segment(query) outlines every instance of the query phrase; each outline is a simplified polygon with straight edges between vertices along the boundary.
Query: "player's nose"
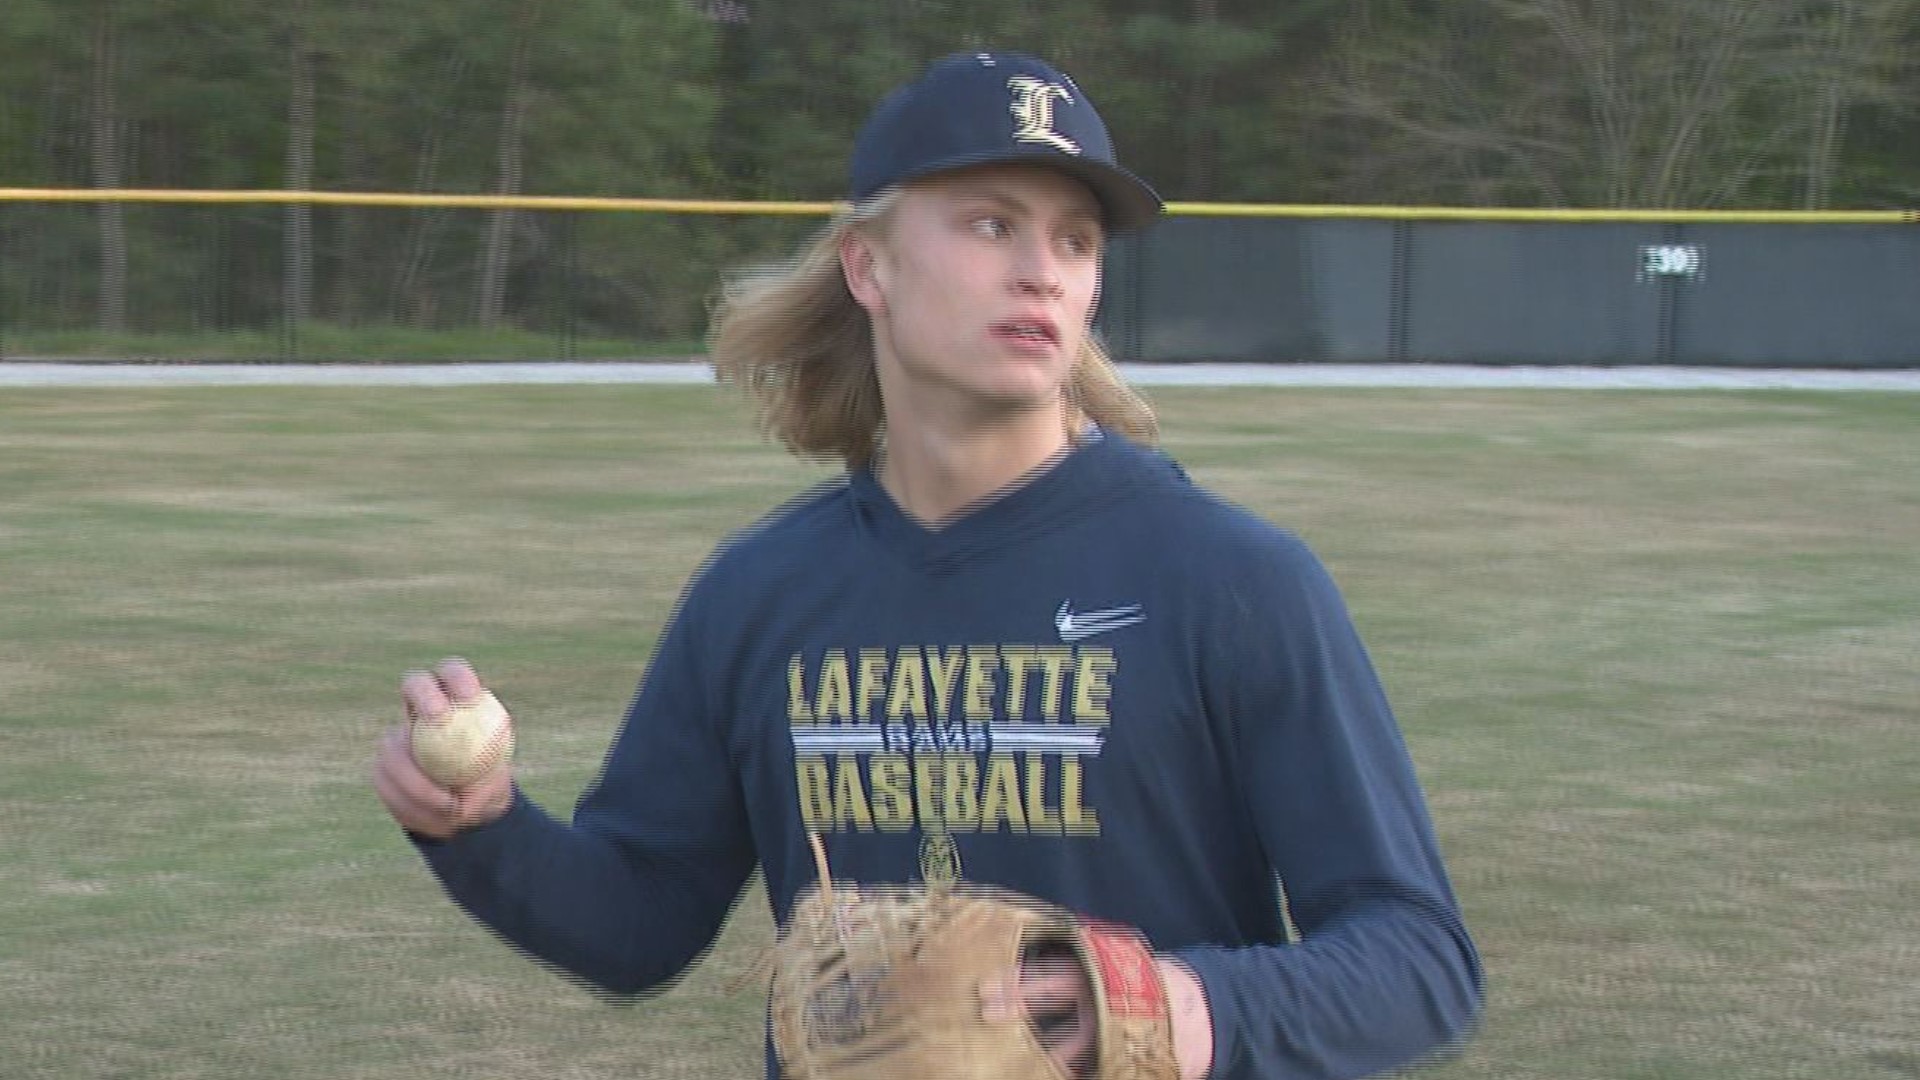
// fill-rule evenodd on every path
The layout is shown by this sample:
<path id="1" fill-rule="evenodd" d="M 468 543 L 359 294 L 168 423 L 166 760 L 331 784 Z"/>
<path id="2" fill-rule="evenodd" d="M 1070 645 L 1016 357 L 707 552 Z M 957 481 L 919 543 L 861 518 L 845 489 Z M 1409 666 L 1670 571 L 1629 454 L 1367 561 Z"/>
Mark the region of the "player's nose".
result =
<path id="1" fill-rule="evenodd" d="M 1058 298 L 1063 292 L 1062 276 L 1057 256 L 1048 244 L 1028 242 L 1021 245 L 1014 269 L 1014 289 L 1024 297 Z"/>

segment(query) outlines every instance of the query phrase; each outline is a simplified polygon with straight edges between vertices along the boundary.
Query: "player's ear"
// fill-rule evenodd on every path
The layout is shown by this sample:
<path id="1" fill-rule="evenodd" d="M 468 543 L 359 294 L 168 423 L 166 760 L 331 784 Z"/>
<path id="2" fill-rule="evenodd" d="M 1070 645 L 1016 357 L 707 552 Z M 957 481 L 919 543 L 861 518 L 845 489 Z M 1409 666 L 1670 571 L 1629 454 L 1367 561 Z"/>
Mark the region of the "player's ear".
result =
<path id="1" fill-rule="evenodd" d="M 872 315 L 885 309 L 883 240 L 877 236 L 856 227 L 847 229 L 842 233 L 839 244 L 840 261 L 847 288 L 856 301 Z"/>

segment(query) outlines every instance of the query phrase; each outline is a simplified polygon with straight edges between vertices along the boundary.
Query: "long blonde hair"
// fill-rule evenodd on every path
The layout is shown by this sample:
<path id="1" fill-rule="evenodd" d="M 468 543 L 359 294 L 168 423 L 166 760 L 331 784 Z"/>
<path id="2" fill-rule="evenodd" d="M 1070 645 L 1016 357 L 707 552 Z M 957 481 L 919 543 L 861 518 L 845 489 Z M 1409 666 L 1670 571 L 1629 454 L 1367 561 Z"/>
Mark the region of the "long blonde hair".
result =
<path id="1" fill-rule="evenodd" d="M 881 441 L 885 424 L 869 317 L 847 288 L 840 260 L 841 243 L 851 231 L 882 227 L 899 196 L 896 188 L 858 205 L 842 207 L 790 262 L 743 271 L 726 278 L 714 309 L 709 338 L 709 357 L 720 381 L 740 388 L 752 402 L 760 428 L 799 457 L 839 460 L 851 470 L 870 463 Z M 1066 385 L 1066 402 L 1104 428 L 1148 445 L 1158 440 L 1158 425 L 1150 405 L 1125 382 L 1096 336 L 1087 334 Z"/>

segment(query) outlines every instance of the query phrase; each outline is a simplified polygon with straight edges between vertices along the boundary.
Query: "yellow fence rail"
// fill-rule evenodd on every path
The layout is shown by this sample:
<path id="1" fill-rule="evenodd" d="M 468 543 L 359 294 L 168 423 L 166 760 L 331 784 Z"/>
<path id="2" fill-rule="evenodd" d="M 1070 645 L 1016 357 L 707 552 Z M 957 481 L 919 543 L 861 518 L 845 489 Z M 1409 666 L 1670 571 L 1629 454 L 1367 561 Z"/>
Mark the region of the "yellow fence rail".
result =
<path id="1" fill-rule="evenodd" d="M 824 216 L 840 204 L 820 201 L 763 201 L 553 196 L 523 196 L 274 190 L 0 188 L 0 202 L 228 204 L 278 204 L 574 211 L 604 211 L 730 215 Z M 1498 208 L 1242 203 L 1171 202 L 1167 212 L 1179 216 L 1402 220 L 1726 223 L 1817 224 L 1885 224 L 1920 223 L 1920 210 L 1851 210 L 1829 211 L 1763 210 Z"/>

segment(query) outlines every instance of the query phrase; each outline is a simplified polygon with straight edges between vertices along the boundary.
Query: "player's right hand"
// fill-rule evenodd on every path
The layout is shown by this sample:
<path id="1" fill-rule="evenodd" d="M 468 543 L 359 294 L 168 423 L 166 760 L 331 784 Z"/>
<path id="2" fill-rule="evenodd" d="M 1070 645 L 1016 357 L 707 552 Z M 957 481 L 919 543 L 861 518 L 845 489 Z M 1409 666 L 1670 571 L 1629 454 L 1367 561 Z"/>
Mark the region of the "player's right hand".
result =
<path id="1" fill-rule="evenodd" d="M 456 792 L 437 784 L 420 770 L 410 748 L 407 721 L 416 716 L 438 716 L 454 701 L 472 701 L 485 688 L 471 666 L 464 661 L 451 658 L 430 671 L 409 671 L 400 682 L 404 721 L 388 730 L 379 742 L 373 769 L 374 790 L 396 822 L 411 832 L 439 841 L 499 818 L 512 806 L 513 788 L 511 769 L 501 767 Z"/>

